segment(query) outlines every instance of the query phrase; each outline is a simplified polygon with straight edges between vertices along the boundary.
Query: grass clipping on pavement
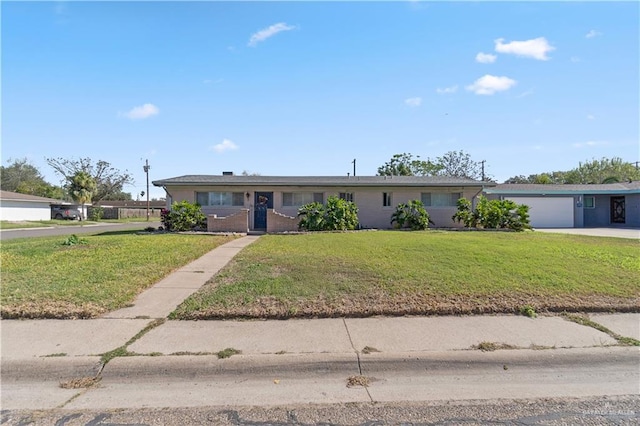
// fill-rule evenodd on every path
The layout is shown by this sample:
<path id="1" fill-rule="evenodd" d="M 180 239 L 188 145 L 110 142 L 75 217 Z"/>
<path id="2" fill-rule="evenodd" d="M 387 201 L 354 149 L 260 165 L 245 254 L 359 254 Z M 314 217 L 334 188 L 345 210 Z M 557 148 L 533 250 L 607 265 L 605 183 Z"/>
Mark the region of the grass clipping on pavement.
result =
<path id="1" fill-rule="evenodd" d="M 241 252 L 215 277 L 187 300 L 170 317 L 174 319 L 272 318 L 397 315 L 516 313 L 525 305 L 537 311 L 640 311 L 640 245 L 634 240 L 540 233 L 466 232 L 428 231 L 423 232 L 378 232 L 328 233 L 293 235 L 267 235 Z"/>
<path id="2" fill-rule="evenodd" d="M 64 236 L 22 239 L 3 241 L 0 257 L 2 263 L 0 309 L 1 318 L 89 318 L 129 305 L 139 293 L 152 285 L 174 270 L 199 257 L 218 246 L 235 238 L 231 236 L 164 234 L 137 235 L 135 231 L 84 236 L 75 244 L 68 244 L 73 238 Z"/>

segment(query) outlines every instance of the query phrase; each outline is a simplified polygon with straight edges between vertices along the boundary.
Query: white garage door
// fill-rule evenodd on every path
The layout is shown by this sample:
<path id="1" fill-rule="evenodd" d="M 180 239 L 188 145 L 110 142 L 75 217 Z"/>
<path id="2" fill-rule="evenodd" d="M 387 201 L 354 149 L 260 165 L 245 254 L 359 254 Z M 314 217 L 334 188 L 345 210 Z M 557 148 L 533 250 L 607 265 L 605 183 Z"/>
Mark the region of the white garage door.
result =
<path id="1" fill-rule="evenodd" d="M 518 204 L 524 204 L 529 206 L 530 224 L 535 228 L 574 228 L 573 197 L 544 198 L 532 197 L 508 197 Z"/>

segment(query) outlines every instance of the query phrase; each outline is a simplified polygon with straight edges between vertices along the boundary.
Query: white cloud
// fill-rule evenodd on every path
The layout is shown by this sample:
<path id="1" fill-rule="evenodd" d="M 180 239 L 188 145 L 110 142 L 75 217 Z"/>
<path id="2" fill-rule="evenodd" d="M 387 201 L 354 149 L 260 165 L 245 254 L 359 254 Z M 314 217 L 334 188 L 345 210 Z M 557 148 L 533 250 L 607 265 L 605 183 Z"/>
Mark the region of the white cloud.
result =
<path id="1" fill-rule="evenodd" d="M 496 61 L 497 57 L 496 55 L 479 52 L 476 56 L 475 58 L 476 62 L 483 63 L 493 63 Z"/>
<path id="2" fill-rule="evenodd" d="M 534 94 L 534 90 L 532 89 L 530 89 L 522 93 L 515 97 L 518 98 L 522 98 Z"/>
<path id="3" fill-rule="evenodd" d="M 414 98 L 409 98 L 404 101 L 406 105 L 413 107 L 417 107 L 421 105 L 422 101 L 422 98 L 418 97 L 412 97 Z"/>
<path id="4" fill-rule="evenodd" d="M 238 147 L 235 143 L 228 139 L 224 139 L 221 143 L 211 146 L 210 149 L 216 152 L 221 153 L 225 152 L 226 151 L 234 150 L 238 149 Z"/>
<path id="5" fill-rule="evenodd" d="M 544 37 L 539 37 L 539 38 L 523 41 L 514 41 L 507 43 L 503 43 L 504 39 L 502 38 L 495 40 L 495 51 L 501 53 L 533 58 L 539 60 L 548 60 L 549 58 L 546 54 L 556 49 L 552 47 Z"/>
<path id="6" fill-rule="evenodd" d="M 588 114 L 587 117 L 588 120 L 595 120 L 596 117 L 594 115 L 590 114 Z"/>
<path id="7" fill-rule="evenodd" d="M 437 88 L 436 91 L 439 94 L 451 94 L 457 92 L 459 86 L 455 85 L 453 86 L 452 86 L 444 88 Z"/>
<path id="8" fill-rule="evenodd" d="M 147 103 L 146 104 L 132 108 L 131 110 L 123 114 L 121 113 L 118 115 L 123 115 L 128 118 L 132 120 L 139 120 L 148 118 L 155 115 L 159 114 L 159 108 L 153 104 Z"/>
<path id="9" fill-rule="evenodd" d="M 281 32 L 286 31 L 292 30 L 296 28 L 295 26 L 288 25 L 285 23 L 277 23 L 259 31 L 251 35 L 250 40 L 249 38 L 248 46 L 254 47 L 260 42 L 264 41 L 269 38 Z"/>
<path id="10" fill-rule="evenodd" d="M 572 56 L 570 59 L 570 60 L 572 63 L 576 63 L 581 62 L 581 59 L 580 58 L 576 56 Z"/>
<path id="11" fill-rule="evenodd" d="M 603 35 L 602 34 L 602 33 L 596 30 L 591 29 L 585 36 L 587 38 L 592 38 Z"/>
<path id="12" fill-rule="evenodd" d="M 494 76 L 488 74 L 478 79 L 472 84 L 467 86 L 466 89 L 473 92 L 478 95 L 492 95 L 497 92 L 509 90 L 512 87 L 518 83 L 514 80 L 504 76 Z"/>
<path id="13" fill-rule="evenodd" d="M 585 142 L 575 143 L 574 142 L 573 147 L 578 148 L 591 147 L 605 145 L 609 144 L 605 141 L 587 141 Z"/>

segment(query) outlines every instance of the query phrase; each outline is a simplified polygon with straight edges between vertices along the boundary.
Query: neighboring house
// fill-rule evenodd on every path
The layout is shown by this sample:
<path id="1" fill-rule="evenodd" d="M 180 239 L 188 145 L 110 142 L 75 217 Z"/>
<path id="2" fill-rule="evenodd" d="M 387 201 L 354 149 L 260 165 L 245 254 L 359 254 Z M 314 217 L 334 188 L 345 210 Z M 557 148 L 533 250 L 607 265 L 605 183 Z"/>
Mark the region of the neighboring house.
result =
<path id="1" fill-rule="evenodd" d="M 358 206 L 360 225 L 366 228 L 391 228 L 390 218 L 397 205 L 415 199 L 422 200 L 436 227 L 460 227 L 450 218 L 457 211 L 456 202 L 461 196 L 473 201 L 486 187 L 494 187 L 495 183 L 478 181 L 462 178 L 439 177 L 397 176 L 341 176 L 313 177 L 235 176 L 227 171 L 221 175 L 190 175 L 154 181 L 155 186 L 164 188 L 167 194 L 167 206 L 183 200 L 200 204 L 204 213 L 208 215 L 208 229 L 214 231 L 226 231 L 245 232 L 249 230 L 276 232 L 297 230 L 297 213 L 299 206 L 316 201 L 324 203 L 331 194 L 353 202 Z"/>
<path id="2" fill-rule="evenodd" d="M 0 220 L 11 221 L 28 221 L 51 220 L 51 204 L 59 203 L 59 200 L 48 198 L 0 190 Z"/>
<path id="3" fill-rule="evenodd" d="M 519 204 L 527 204 L 530 208 L 531 226 L 543 228 L 622 227 L 640 227 L 640 181 L 623 183 L 570 185 L 566 184 L 501 184 L 485 190 L 488 198 L 510 199 Z"/>

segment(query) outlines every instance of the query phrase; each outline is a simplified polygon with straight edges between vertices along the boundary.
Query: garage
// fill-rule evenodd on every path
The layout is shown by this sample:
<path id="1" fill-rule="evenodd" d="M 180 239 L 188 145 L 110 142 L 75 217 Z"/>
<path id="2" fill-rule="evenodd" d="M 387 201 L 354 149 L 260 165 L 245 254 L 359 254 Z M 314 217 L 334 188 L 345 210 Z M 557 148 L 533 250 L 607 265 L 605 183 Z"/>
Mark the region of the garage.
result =
<path id="1" fill-rule="evenodd" d="M 530 206 L 529 213 L 531 226 L 535 228 L 574 228 L 574 209 L 573 207 L 574 201 L 573 197 L 505 197 L 519 204 L 524 204 Z"/>

